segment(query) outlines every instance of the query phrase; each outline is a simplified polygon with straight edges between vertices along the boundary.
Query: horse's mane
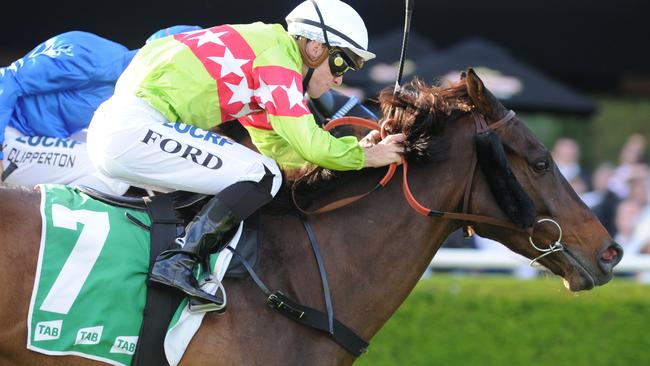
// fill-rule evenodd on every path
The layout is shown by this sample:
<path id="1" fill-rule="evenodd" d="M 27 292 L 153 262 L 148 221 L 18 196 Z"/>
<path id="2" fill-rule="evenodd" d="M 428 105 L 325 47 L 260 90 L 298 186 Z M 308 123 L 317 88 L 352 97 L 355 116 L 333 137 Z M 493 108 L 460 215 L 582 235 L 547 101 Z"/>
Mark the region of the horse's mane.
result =
<path id="1" fill-rule="evenodd" d="M 404 146 L 407 160 L 411 163 L 425 163 L 445 160 L 448 149 L 447 142 L 442 139 L 443 132 L 447 124 L 471 110 L 472 106 L 468 96 L 465 80 L 444 85 L 428 85 L 421 80 L 415 79 L 401 88 L 398 93 L 393 93 L 393 88 L 386 88 L 380 92 L 378 102 L 384 117 L 379 122 L 383 123 L 388 134 L 404 133 L 407 137 Z M 290 184 L 297 182 L 295 189 L 302 194 L 308 195 L 321 193 L 324 188 L 330 188 L 335 181 L 337 185 L 346 183 L 350 178 L 364 172 L 334 172 L 328 169 L 319 168 L 304 172 L 288 174 Z"/>
<path id="2" fill-rule="evenodd" d="M 416 79 L 402 87 L 398 93 L 393 93 L 393 88 L 386 88 L 381 91 L 378 98 L 379 106 L 384 117 L 379 122 L 384 123 L 387 134 L 403 133 L 406 137 L 404 148 L 407 161 L 415 163 L 440 161 L 446 159 L 447 145 L 442 138 L 442 134 L 447 124 L 470 111 L 472 107 L 467 94 L 467 87 L 464 81 L 449 83 L 445 86 L 435 85 L 428 85 L 421 80 Z M 332 179 L 346 174 L 336 173 L 328 169 L 321 168 L 311 171 L 292 172 L 287 174 L 291 182 L 299 179 L 316 191 L 321 183 L 330 184 Z"/>
<path id="3" fill-rule="evenodd" d="M 443 86 L 429 85 L 418 79 L 416 79 L 404 86 L 395 94 L 391 88 L 383 89 L 378 99 L 384 118 L 386 131 L 391 134 L 403 132 L 406 136 L 405 151 L 408 162 L 427 162 L 444 159 L 446 147 L 441 139 L 443 130 L 449 122 L 470 111 L 471 107 L 465 82 L 461 81 Z"/>

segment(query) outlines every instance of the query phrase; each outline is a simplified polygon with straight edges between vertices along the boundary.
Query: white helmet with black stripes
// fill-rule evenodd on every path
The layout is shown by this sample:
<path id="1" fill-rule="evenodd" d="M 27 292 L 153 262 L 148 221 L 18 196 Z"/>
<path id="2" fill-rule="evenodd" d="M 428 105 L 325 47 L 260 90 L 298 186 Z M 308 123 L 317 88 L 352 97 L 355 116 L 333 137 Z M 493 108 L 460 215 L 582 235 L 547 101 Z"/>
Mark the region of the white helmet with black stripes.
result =
<path id="1" fill-rule="evenodd" d="M 335 47 L 349 50 L 364 61 L 368 61 L 376 56 L 368 50 L 368 33 L 363 20 L 351 6 L 339 0 L 306 0 L 298 6 L 285 18 L 288 26 L 288 33 L 294 36 L 299 36 Z"/>

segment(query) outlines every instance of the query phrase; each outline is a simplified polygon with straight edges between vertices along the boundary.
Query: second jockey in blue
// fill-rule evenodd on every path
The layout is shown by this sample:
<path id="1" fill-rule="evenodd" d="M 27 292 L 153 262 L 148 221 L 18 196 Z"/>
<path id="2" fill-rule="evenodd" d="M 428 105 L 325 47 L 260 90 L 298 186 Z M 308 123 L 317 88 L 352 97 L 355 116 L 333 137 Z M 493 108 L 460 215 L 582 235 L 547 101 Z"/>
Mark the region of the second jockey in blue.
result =
<path id="1" fill-rule="evenodd" d="M 2 181 L 13 185 L 32 186 L 39 183 L 57 183 L 73 185 L 84 185 L 113 194 L 123 194 L 128 188 L 127 184 L 107 177 L 95 171 L 87 156 L 85 141 L 85 131 L 97 107 L 113 94 L 116 81 L 138 50 L 130 50 L 124 46 L 91 33 L 79 31 L 71 31 L 51 38 L 37 46 L 25 56 L 0 70 L 0 168 Z M 175 26 L 155 32 L 146 42 L 178 33 L 202 29 L 196 26 Z"/>

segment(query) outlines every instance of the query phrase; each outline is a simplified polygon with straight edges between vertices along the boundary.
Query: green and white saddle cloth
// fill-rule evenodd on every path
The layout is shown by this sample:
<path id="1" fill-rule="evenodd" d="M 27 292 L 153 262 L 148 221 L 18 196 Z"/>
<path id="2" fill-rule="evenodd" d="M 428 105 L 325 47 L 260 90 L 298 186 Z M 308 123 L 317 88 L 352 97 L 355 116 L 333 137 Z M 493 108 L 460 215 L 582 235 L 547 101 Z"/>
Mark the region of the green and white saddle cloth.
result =
<path id="1" fill-rule="evenodd" d="M 150 225 L 150 220 L 146 212 L 112 206 L 96 200 L 72 188 L 59 185 L 40 185 L 41 195 L 42 235 L 34 286 L 29 311 L 27 348 L 42 353 L 53 355 L 76 355 L 117 365 L 130 365 L 138 339 L 146 296 L 146 283 L 149 255 L 149 233 L 127 220 L 126 213 L 132 215 L 146 225 Z M 190 314 L 185 299 L 179 307 L 168 329 L 165 341 L 165 351 L 170 365 L 177 365 L 192 337 L 200 325 L 204 314 Z M 222 280 L 232 255 L 229 250 L 212 256 L 211 262 L 215 276 Z M 242 230 L 241 225 L 232 243 L 237 243 Z M 212 292 L 216 291 L 216 286 L 207 284 Z"/>

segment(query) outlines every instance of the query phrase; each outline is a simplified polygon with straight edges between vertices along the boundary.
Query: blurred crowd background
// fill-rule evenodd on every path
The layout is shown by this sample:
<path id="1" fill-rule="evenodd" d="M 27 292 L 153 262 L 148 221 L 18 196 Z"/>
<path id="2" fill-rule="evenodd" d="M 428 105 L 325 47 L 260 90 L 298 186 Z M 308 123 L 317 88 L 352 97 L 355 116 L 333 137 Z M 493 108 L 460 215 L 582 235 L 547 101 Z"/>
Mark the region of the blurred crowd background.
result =
<path id="1" fill-rule="evenodd" d="M 506 106 L 515 110 L 553 153 L 554 158 L 563 174 L 629 255 L 635 253 L 650 253 L 650 154 L 648 146 L 650 135 L 650 58 L 647 43 L 647 16 L 650 12 L 650 2 L 643 0 L 596 1 L 518 0 L 473 1 L 430 0 L 416 2 L 403 81 L 418 77 L 432 83 L 458 79 L 460 70 L 472 67 Z M 0 24 L 0 64 L 7 65 L 50 37 L 71 30 L 85 30 L 133 48 L 139 48 L 154 30 L 177 24 L 196 25 L 206 27 L 227 23 L 244 23 L 258 21 L 283 23 L 284 15 L 300 1 L 253 0 L 236 2 L 187 0 L 183 2 L 125 1 L 116 0 L 104 2 L 13 2 L 3 5 L 4 20 Z M 346 75 L 342 91 L 356 96 L 371 108 L 378 90 L 394 85 L 402 38 L 404 2 L 396 0 L 348 1 L 365 18 L 370 34 L 370 49 L 378 55 L 362 71 Z M 481 238 L 459 240 L 455 234 L 445 246 L 491 250 L 503 247 Z"/>

